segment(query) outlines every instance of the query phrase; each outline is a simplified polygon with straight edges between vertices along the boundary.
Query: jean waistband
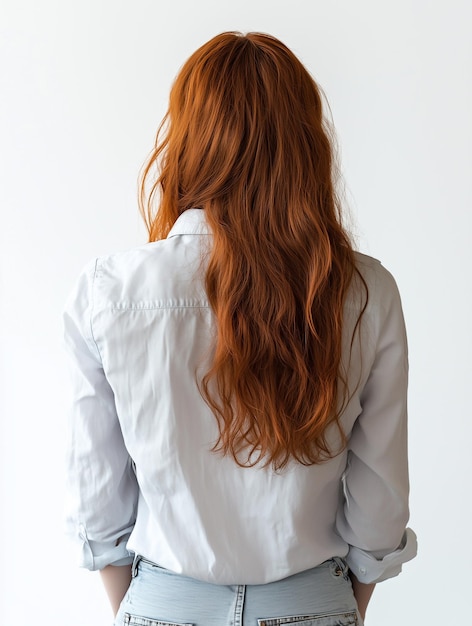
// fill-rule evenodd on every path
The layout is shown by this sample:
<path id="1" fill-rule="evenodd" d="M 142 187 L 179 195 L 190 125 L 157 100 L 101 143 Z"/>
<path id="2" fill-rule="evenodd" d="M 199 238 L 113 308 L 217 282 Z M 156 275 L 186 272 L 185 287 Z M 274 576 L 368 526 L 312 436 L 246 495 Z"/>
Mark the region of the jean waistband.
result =
<path id="1" fill-rule="evenodd" d="M 344 558 L 335 556 L 314 567 L 330 567 L 335 575 L 347 578 L 349 571 L 348 566 Z M 131 574 L 133 579 L 137 576 L 139 564 L 141 562 L 157 568 L 165 570 L 165 568 L 147 559 L 141 555 L 135 554 L 133 561 Z"/>
<path id="2" fill-rule="evenodd" d="M 134 557 L 132 566 L 132 570 L 131 572 L 132 578 L 136 577 L 138 570 L 139 563 L 142 562 L 146 563 L 154 567 L 160 567 L 159 565 L 146 559 L 142 556 L 138 554 L 135 554 Z"/>

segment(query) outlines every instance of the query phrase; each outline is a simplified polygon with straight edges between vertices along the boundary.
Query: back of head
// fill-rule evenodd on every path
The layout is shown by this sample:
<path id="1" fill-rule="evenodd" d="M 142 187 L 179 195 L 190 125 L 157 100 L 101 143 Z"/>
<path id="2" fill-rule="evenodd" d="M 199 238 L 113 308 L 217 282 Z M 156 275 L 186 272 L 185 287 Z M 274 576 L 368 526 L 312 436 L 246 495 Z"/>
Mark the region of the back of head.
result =
<path id="1" fill-rule="evenodd" d="M 355 267 L 350 241 L 341 224 L 333 180 L 332 142 L 323 115 L 320 89 L 296 56 L 281 41 L 265 34 L 222 33 L 198 49 L 183 66 L 173 86 L 167 114 L 159 130 L 156 146 L 143 173 L 141 205 L 147 220 L 151 240 L 165 237 L 180 213 L 192 207 L 204 209 L 214 236 L 206 277 L 207 294 L 217 321 L 217 336 L 212 367 L 201 382 L 201 391 L 218 421 L 220 437 L 214 449 L 231 454 L 242 466 L 261 462 L 281 468 L 292 458 L 309 465 L 334 455 L 327 442 L 327 428 L 333 423 L 341 434 L 339 397 L 343 304 Z M 159 175 L 147 193 L 146 184 L 154 163 L 158 163 Z"/>

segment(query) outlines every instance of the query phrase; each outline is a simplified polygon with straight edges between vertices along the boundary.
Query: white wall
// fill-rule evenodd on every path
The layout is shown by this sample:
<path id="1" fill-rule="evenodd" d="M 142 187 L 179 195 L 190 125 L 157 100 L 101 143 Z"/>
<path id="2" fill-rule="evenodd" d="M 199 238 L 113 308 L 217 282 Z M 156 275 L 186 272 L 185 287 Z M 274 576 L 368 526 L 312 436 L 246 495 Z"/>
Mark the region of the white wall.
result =
<path id="1" fill-rule="evenodd" d="M 1 502 L 0 529 L 2 561 L 0 586 L 2 623 L 28 626 L 32 623 L 70 626 L 107 624 L 112 620 L 96 574 L 76 570 L 62 536 L 63 442 L 67 387 L 61 343 L 60 311 L 79 269 L 93 256 L 142 243 L 146 237 L 135 206 L 136 178 L 165 107 L 171 79 L 194 48 L 222 30 L 261 30 L 278 36 L 300 56 L 327 92 L 341 144 L 348 199 L 356 222 L 360 248 L 382 260 L 397 278 L 403 297 L 411 351 L 411 433 L 412 525 L 419 535 L 420 553 L 399 578 L 381 584 L 375 594 L 367 623 L 385 626 L 464 623 L 463 610 L 472 580 L 469 501 L 472 455 L 470 451 L 471 321 L 472 89 L 472 5 L 468 0 L 324 1 L 239 0 L 231 4 L 220 0 L 181 1 L 119 0 L 0 0 L 0 116 L 1 384 L 0 460 Z"/>

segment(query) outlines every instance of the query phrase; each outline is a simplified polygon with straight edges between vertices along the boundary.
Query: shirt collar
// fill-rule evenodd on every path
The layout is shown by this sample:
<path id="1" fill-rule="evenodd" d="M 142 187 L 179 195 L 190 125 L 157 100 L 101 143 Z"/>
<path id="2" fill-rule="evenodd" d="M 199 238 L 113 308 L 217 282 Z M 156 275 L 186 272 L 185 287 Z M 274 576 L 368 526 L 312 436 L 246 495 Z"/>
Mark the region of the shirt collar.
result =
<path id="1" fill-rule="evenodd" d="M 192 208 L 186 210 L 179 216 L 168 234 L 167 238 L 178 235 L 189 234 L 206 235 L 211 233 L 210 227 L 207 223 L 204 209 Z"/>

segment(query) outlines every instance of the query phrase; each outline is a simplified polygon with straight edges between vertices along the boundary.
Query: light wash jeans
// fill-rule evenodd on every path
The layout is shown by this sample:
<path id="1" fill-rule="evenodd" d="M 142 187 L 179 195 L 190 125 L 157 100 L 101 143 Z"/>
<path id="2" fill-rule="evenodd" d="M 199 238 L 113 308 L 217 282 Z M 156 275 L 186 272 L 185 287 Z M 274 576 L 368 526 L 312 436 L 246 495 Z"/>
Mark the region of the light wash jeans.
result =
<path id="1" fill-rule="evenodd" d="M 133 579 L 115 620 L 115 626 L 362 626 L 345 561 L 337 557 L 314 568 L 275 582 L 262 585 L 216 585 L 200 581 L 177 574 L 151 563 L 137 556 L 133 565 Z"/>

